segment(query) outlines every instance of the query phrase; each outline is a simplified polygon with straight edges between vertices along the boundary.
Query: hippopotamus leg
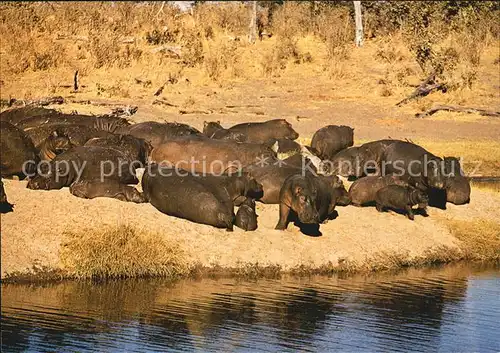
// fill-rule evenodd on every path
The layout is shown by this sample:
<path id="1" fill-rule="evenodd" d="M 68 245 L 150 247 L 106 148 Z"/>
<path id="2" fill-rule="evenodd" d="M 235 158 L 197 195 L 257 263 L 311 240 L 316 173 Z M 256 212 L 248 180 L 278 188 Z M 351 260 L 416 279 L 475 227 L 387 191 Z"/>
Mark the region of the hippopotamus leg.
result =
<path id="1" fill-rule="evenodd" d="M 279 210 L 280 208 L 280 217 L 278 223 L 275 228 L 277 230 L 286 230 L 287 227 L 289 222 L 288 218 L 289 216 L 290 211 L 290 207 L 284 204 L 285 203 L 280 203 Z"/>
<path id="2" fill-rule="evenodd" d="M 411 205 L 407 205 L 405 208 L 405 211 L 406 209 L 408 219 L 412 220 L 413 222 L 414 218 L 414 215 Z"/>

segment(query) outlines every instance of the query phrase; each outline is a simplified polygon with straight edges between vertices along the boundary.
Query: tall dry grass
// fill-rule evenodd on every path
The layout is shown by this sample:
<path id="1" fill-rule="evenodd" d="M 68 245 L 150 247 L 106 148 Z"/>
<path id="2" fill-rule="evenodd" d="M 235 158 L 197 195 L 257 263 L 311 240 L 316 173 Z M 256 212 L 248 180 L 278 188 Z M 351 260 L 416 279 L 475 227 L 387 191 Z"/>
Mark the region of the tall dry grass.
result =
<path id="1" fill-rule="evenodd" d="M 189 270 L 183 253 L 178 246 L 167 244 L 161 239 L 161 235 L 149 233 L 145 231 L 138 231 L 128 225 L 119 227 L 107 228 L 88 232 L 66 234 L 68 240 L 62 245 L 60 257 L 63 267 L 69 275 L 78 278 L 115 278 L 138 277 L 160 277 L 177 278 L 188 274 Z"/>
<path id="2" fill-rule="evenodd" d="M 452 220 L 447 221 L 447 224 L 452 234 L 460 240 L 463 241 L 461 247 L 465 254 L 465 259 L 479 261 L 500 261 L 500 223 L 490 220 L 480 219 L 474 221 Z"/>
<path id="3" fill-rule="evenodd" d="M 160 69 L 177 65 L 202 69 L 208 79 L 220 82 L 234 77 L 255 76 L 254 68 L 262 67 L 260 76 L 276 76 L 281 75 L 290 63 L 297 65 L 314 62 L 325 68 L 327 73 L 334 78 L 343 78 L 350 70 L 349 60 L 354 51 L 354 31 L 352 2 L 306 2 L 262 3 L 258 16 L 258 31 L 272 34 L 272 46 L 264 44 L 270 40 L 265 37 L 254 46 L 247 44 L 247 35 L 250 17 L 249 5 L 241 2 L 196 4 L 191 13 L 182 13 L 170 3 L 138 2 L 82 2 L 0 3 L 0 33 L 1 39 L 0 76 L 11 77 L 31 71 L 41 71 L 70 66 L 83 72 L 114 67 L 126 69 L 137 64 L 145 64 Z M 380 46 L 377 57 L 388 65 L 382 95 L 391 95 L 395 88 L 408 85 L 404 78 L 416 74 L 424 75 L 434 70 L 448 83 L 450 89 L 470 89 L 477 80 L 477 70 L 484 47 L 497 43 L 500 33 L 495 17 L 498 13 L 498 5 L 491 3 L 452 4 L 433 2 L 363 2 L 366 35 Z M 318 39 L 324 48 L 316 52 L 301 52 L 298 42 L 311 36 Z M 150 52 L 161 44 L 180 47 L 181 57 L 169 50 Z M 411 63 L 417 63 L 422 72 L 415 73 Z M 324 50 L 326 57 L 319 53 Z"/>

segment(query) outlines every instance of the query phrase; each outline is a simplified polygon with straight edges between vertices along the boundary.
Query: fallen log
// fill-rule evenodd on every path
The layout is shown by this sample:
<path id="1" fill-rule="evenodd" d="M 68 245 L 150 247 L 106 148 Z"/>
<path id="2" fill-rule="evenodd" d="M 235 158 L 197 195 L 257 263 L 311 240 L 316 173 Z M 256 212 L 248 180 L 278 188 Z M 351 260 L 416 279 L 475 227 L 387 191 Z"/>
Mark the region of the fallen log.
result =
<path id="1" fill-rule="evenodd" d="M 55 104 L 63 104 L 65 101 L 63 97 L 59 96 L 54 96 L 56 97 L 42 97 L 37 99 L 25 100 L 18 99 L 12 98 L 8 101 L 8 106 L 18 106 L 16 107 L 23 106 L 33 105 L 36 106 L 45 106 Z"/>
<path id="2" fill-rule="evenodd" d="M 400 107 L 405 104 L 418 97 L 422 97 L 426 96 L 430 93 L 435 90 L 441 90 L 442 92 L 446 92 L 446 85 L 442 83 L 436 83 L 435 80 L 437 74 L 433 73 L 427 77 L 415 90 L 411 95 L 397 103 L 396 106 Z"/>
<path id="3" fill-rule="evenodd" d="M 414 116 L 417 118 L 424 118 L 428 116 L 432 115 L 439 111 L 447 111 L 460 112 L 472 114 L 478 114 L 484 116 L 496 117 L 500 117 L 500 111 L 490 111 L 482 109 L 475 108 L 461 107 L 456 106 L 438 105 L 422 113 L 418 113 Z"/>
<path id="4" fill-rule="evenodd" d="M 172 104 L 168 102 L 163 99 L 155 99 L 152 103 L 152 105 L 164 105 L 172 107 L 179 107 L 177 106 L 178 105 Z"/>
<path id="5" fill-rule="evenodd" d="M 179 110 L 179 114 L 183 115 L 188 114 L 212 114 L 213 112 L 213 110 L 207 110 L 209 111 L 201 110 Z"/>

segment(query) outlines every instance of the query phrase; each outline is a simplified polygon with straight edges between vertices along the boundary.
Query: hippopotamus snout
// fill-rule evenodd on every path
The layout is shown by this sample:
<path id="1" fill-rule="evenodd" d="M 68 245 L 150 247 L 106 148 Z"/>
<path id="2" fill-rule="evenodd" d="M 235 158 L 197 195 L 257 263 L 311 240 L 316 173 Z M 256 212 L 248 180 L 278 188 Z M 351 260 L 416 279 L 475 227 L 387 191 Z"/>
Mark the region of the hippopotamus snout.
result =
<path id="1" fill-rule="evenodd" d="M 320 217 L 318 212 L 314 206 L 313 205 L 311 200 L 305 200 L 305 202 L 301 202 L 301 203 L 298 208 L 297 213 L 300 222 L 307 224 L 315 224 L 320 223 Z"/>
<path id="2" fill-rule="evenodd" d="M 27 187 L 28 189 L 37 190 L 49 190 L 50 182 L 49 184 L 49 179 L 48 179 L 38 175 L 28 181 Z"/>
<path id="3" fill-rule="evenodd" d="M 313 211 L 309 212 L 304 212 L 298 213 L 298 217 L 300 221 L 301 222 L 307 224 L 316 224 L 320 223 L 320 219 L 319 214 L 317 211 Z"/>

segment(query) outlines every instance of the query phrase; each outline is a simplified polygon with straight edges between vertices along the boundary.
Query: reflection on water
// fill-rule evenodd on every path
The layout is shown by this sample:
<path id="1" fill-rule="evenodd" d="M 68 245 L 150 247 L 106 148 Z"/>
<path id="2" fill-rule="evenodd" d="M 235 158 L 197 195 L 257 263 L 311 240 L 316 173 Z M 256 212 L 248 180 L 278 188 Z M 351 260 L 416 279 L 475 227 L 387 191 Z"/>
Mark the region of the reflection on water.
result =
<path id="1" fill-rule="evenodd" d="M 46 286 L 2 285 L 2 352 L 29 351 L 55 351 L 59 352 L 84 351 L 249 351 L 412 351 L 500 351 L 500 339 L 497 330 L 500 319 L 500 268 L 496 266 L 457 265 L 435 269 L 409 270 L 395 274 L 381 274 L 368 276 L 288 278 L 273 280 L 244 281 L 231 279 L 187 280 L 172 284 L 159 280 L 133 280 L 98 283 L 70 282 Z"/>

